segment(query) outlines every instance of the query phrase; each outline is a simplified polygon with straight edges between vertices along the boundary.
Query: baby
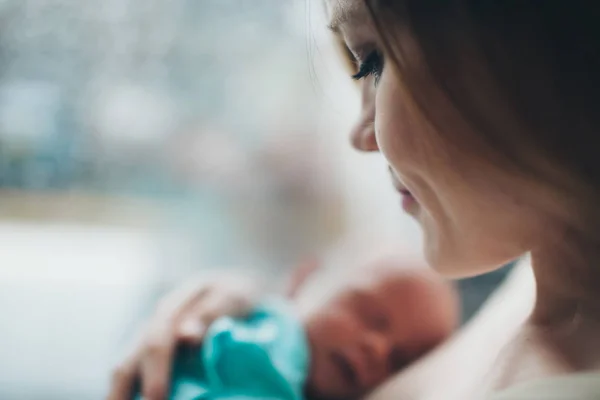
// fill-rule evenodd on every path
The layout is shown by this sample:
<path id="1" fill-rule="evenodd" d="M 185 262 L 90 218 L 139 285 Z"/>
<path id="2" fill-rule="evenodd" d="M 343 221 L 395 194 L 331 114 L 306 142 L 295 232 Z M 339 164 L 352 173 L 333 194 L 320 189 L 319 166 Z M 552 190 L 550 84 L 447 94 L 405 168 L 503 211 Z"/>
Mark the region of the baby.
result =
<path id="1" fill-rule="evenodd" d="M 208 329 L 201 350 L 184 349 L 175 357 L 170 400 L 232 399 L 261 399 L 284 400 L 317 399 L 353 399 L 360 398 L 393 374 L 419 358 L 451 334 L 459 320 L 457 300 L 452 288 L 430 271 L 424 269 L 402 270 L 387 261 L 369 268 L 358 270 L 342 281 L 320 305 L 309 307 L 298 296 L 290 300 L 272 299 L 263 301 L 244 319 L 224 317 L 216 320 Z"/>

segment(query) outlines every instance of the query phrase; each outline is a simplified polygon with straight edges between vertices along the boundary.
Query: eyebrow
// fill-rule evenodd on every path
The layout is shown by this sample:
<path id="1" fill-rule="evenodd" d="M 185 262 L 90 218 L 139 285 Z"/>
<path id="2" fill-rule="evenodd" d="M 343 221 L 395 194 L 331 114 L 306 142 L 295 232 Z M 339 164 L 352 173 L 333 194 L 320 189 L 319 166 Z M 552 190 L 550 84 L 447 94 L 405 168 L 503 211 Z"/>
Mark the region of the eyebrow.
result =
<path id="1" fill-rule="evenodd" d="M 328 27 L 331 31 L 335 32 L 339 32 L 341 26 L 345 24 L 350 22 L 361 23 L 367 21 L 366 13 L 364 11 L 364 5 L 359 5 L 343 6 L 338 3 L 334 9 L 333 9 Z"/>

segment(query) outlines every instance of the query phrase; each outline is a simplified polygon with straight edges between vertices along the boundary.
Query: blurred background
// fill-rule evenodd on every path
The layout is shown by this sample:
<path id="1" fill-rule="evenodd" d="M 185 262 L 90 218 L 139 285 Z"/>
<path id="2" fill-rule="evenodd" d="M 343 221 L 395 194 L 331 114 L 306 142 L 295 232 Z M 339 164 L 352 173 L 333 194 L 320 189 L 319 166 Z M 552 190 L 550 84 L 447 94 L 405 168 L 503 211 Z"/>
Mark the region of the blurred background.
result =
<path id="1" fill-rule="evenodd" d="M 345 134 L 358 114 L 359 98 L 329 38 L 319 3 L 301 0 L 0 0 L 0 398 L 4 400 L 99 400 L 106 391 L 109 371 L 139 323 L 151 312 L 159 296 L 194 273 L 218 269 L 245 268 L 270 277 L 275 288 L 294 266 L 313 256 L 340 267 L 382 250 L 418 254 L 420 235 L 415 225 L 400 210 L 381 157 L 352 152 Z M 461 283 L 467 319 L 506 272 Z"/>

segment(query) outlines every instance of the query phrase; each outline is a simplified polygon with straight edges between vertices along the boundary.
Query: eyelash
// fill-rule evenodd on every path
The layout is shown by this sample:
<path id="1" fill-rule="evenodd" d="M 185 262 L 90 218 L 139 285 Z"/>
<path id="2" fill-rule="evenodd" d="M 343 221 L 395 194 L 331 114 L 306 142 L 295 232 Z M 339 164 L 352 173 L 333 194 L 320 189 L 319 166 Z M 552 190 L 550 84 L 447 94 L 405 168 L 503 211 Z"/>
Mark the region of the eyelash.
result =
<path id="1" fill-rule="evenodd" d="M 360 80 L 365 78 L 369 76 L 373 76 L 376 84 L 380 79 L 384 64 L 382 55 L 376 51 L 372 51 L 367 57 L 364 62 L 360 63 L 358 70 L 358 72 L 351 77 L 356 80 Z"/>

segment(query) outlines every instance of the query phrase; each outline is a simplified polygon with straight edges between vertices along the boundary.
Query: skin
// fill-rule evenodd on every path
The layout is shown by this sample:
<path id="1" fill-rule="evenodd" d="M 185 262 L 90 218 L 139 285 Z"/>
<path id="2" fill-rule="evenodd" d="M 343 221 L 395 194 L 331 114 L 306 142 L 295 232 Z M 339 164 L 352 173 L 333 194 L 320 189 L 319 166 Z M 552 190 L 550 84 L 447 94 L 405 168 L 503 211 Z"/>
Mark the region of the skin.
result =
<path id="1" fill-rule="evenodd" d="M 303 314 L 304 321 L 311 346 L 312 362 L 307 385 L 309 398 L 348 399 L 358 398 L 370 391 L 385 380 L 436 346 L 452 333 L 458 323 L 458 308 L 456 296 L 452 288 L 430 271 L 422 269 L 402 270 L 393 263 L 380 263 L 350 280 L 319 307 Z"/>
<path id="2" fill-rule="evenodd" d="M 401 89 L 393 66 L 387 62 L 376 87 L 372 78 L 361 81 L 362 110 L 359 120 L 351 133 L 351 143 L 360 151 L 382 153 L 388 161 L 394 176 L 394 184 L 401 192 L 409 191 L 413 200 L 407 210 L 423 227 L 426 258 L 431 266 L 444 275 L 455 277 L 481 274 L 529 251 L 536 287 L 536 297 L 532 314 L 511 337 L 501 356 L 506 362 L 485 364 L 486 374 L 501 377 L 490 385 L 495 388 L 510 386 L 525 379 L 600 367 L 600 300 L 599 251 L 584 239 L 541 214 L 536 205 L 548 201 L 547 195 L 525 190 L 526 186 L 518 178 L 503 175 L 489 165 L 477 163 L 465 152 L 458 153 L 441 140 L 444 132 L 436 132 L 414 108 Z M 206 325 L 219 316 L 243 311 L 243 288 L 227 290 L 228 282 L 180 289 L 164 300 L 132 353 L 115 370 L 109 396 L 109 400 L 127 400 L 135 379 L 141 378 L 144 395 L 150 400 L 164 399 L 168 386 L 170 362 L 175 344 L 181 342 L 200 343 Z M 324 0 L 332 22 L 345 13 L 358 16 L 337 27 L 337 32 L 359 61 L 375 48 L 381 51 L 378 38 L 371 25 L 362 0 Z M 449 375 L 457 379 L 445 382 L 445 392 L 451 392 L 451 385 L 474 370 L 461 364 L 462 356 L 472 350 L 468 344 L 448 352 L 442 363 L 439 357 L 426 362 L 431 368 L 414 379 L 403 372 L 397 379 L 401 384 L 380 395 L 382 399 L 396 398 L 407 393 L 404 389 L 418 387 L 417 394 L 437 386 L 427 384 Z M 481 342 L 486 328 L 475 325 L 467 334 Z M 461 365 L 460 369 L 447 370 L 446 365 Z M 483 353 L 488 347 L 482 343 L 479 347 Z M 506 294 L 508 300 L 520 293 Z M 482 382 L 472 382 L 473 387 L 480 387 Z M 446 127 L 461 128 L 448 123 Z"/>
<path id="3" fill-rule="evenodd" d="M 419 264 L 388 257 L 366 265 L 368 279 L 364 277 L 364 268 L 338 283 L 329 296 L 313 306 L 311 286 L 305 284 L 308 279 L 320 279 L 320 265 L 315 259 L 308 259 L 294 270 L 285 293 L 293 298 L 307 331 L 312 357 L 310 376 L 307 380 L 307 390 L 312 398 L 345 399 L 356 398 L 369 391 L 396 371 L 404 367 L 439 344 L 453 332 L 458 322 L 458 303 L 455 290 L 435 273 Z M 129 399 L 135 379 L 141 378 L 143 396 L 148 399 L 166 399 L 173 347 L 177 344 L 200 345 L 207 327 L 217 318 L 223 315 L 242 315 L 251 310 L 262 292 L 255 279 L 243 278 L 238 274 L 191 282 L 163 299 L 131 356 L 115 370 L 109 399 Z M 331 351 L 341 351 L 350 357 L 361 384 L 349 383 L 339 363 L 331 359 Z M 364 351 L 363 357 L 356 351 L 359 347 Z"/>
<path id="4" fill-rule="evenodd" d="M 519 368 L 538 370 L 541 377 L 551 371 L 575 371 L 596 367 L 600 360 L 600 347 L 594 337 L 600 337 L 600 278 L 596 267 L 600 260 L 597 250 L 586 244 L 586 238 L 574 234 L 563 225 L 547 217 L 536 205 L 548 200 L 546 194 L 533 192 L 518 177 L 505 174 L 478 158 L 447 144 L 443 138 L 444 132 L 436 131 L 414 106 L 402 87 L 396 69 L 387 61 L 376 83 L 371 77 L 361 82 L 363 112 L 352 133 L 352 143 L 362 151 L 381 152 L 390 165 L 394 186 L 408 198 L 406 209 L 421 225 L 424 235 L 424 251 L 429 264 L 445 276 L 454 277 L 481 274 L 529 252 L 535 274 L 537 297 L 532 315 L 515 336 L 505 353 L 518 348 L 503 368 L 512 371 L 509 376 L 519 376 Z M 385 54 L 362 0 L 326 0 L 326 7 L 335 33 L 341 37 L 360 65 L 374 49 Z M 447 130 L 461 129 L 456 117 L 449 116 Z M 509 386 L 520 379 L 500 379 L 496 387 Z M 432 103 L 443 104 L 439 98 L 432 97 Z M 414 61 L 419 62 L 418 54 L 414 52 Z"/>
<path id="5" fill-rule="evenodd" d="M 394 68 L 385 66 L 377 83 L 372 76 L 361 82 L 362 112 L 351 134 L 351 143 L 362 151 L 382 153 L 389 163 L 393 183 L 399 192 L 410 193 L 411 203 L 406 211 L 420 223 L 424 233 L 425 255 L 429 264 L 447 276 L 462 277 L 491 270 L 525 253 L 528 248 L 528 238 L 535 237 L 542 227 L 534 209 L 516 197 L 510 183 L 499 179 L 490 183 L 488 171 L 439 140 L 437 132 L 414 110 L 402 89 Z M 344 13 L 357 16 L 335 27 L 354 56 L 357 64 L 365 61 L 373 50 L 379 50 L 378 37 L 360 0 L 348 1 L 330 0 L 327 5 L 333 24 Z M 515 238 L 515 232 L 521 233 Z"/>

